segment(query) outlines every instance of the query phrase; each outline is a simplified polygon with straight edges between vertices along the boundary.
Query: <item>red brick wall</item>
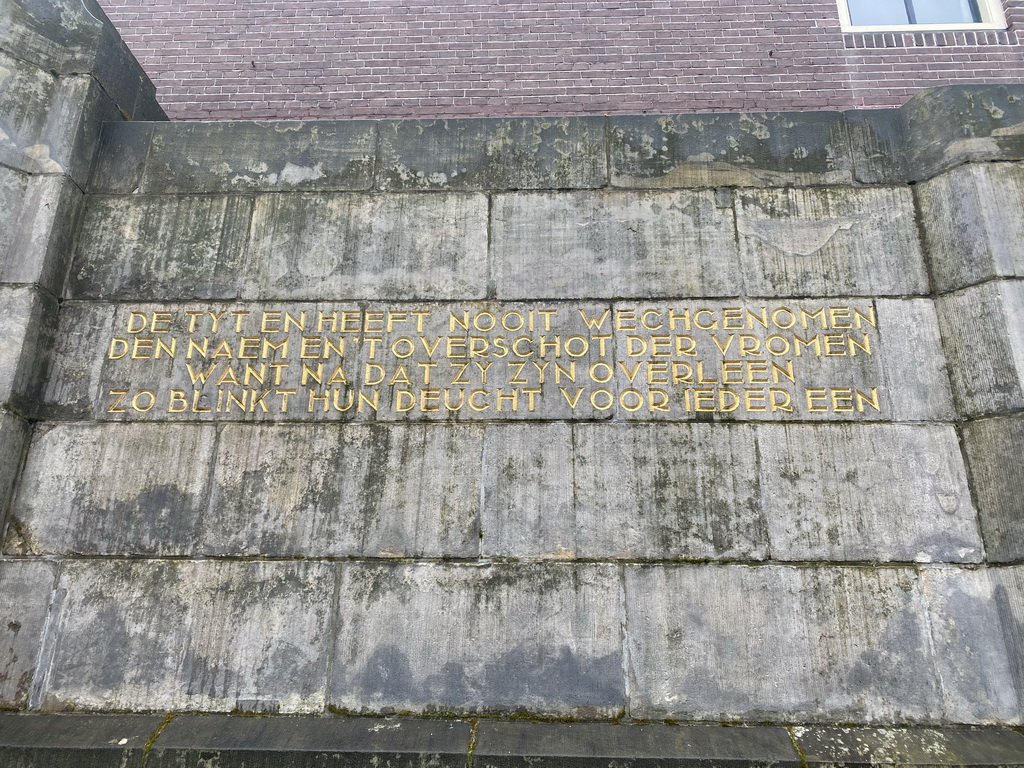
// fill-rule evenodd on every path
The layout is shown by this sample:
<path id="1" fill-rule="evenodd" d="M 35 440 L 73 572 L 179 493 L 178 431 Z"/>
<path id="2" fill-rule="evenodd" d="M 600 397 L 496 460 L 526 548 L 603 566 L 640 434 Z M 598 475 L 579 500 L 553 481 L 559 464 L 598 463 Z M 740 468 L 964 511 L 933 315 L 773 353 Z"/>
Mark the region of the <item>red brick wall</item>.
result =
<path id="1" fill-rule="evenodd" d="M 1024 48 L 1017 29 L 1024 29 L 1024 0 L 1004 0 L 1010 28 L 1007 32 L 898 35 L 843 35 L 835 0 L 406 0 L 99 0 L 157 86 L 160 101 L 173 119 L 396 117 L 776 110 L 897 106 L 921 88 L 951 83 L 1024 82 Z"/>

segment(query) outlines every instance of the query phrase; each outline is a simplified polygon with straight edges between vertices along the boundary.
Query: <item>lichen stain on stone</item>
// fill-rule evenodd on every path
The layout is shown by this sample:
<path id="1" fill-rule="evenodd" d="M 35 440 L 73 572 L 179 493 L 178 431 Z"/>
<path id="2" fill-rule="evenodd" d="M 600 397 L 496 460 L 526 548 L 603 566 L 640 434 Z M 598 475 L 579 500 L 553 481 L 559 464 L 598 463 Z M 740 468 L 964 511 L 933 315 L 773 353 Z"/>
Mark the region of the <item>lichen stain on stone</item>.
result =
<path id="1" fill-rule="evenodd" d="M 754 238 L 785 255 L 791 256 L 806 257 L 814 255 L 826 248 L 839 232 L 850 232 L 857 222 L 851 219 L 835 218 L 822 221 L 798 221 L 756 220 L 741 216 L 737 221 L 737 229 L 741 235 Z"/>

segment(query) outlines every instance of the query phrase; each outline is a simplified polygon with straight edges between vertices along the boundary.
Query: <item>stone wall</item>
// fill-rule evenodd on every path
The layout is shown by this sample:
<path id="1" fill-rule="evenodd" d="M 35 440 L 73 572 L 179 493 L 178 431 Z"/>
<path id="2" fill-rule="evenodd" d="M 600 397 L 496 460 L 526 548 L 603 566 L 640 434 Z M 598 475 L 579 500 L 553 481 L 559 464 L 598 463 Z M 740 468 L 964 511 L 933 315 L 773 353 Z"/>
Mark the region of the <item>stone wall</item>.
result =
<path id="1" fill-rule="evenodd" d="M 245 727 L 232 720 L 168 719 L 181 712 L 320 715 L 363 745 L 362 725 L 329 715 L 437 715 L 455 719 L 421 738 L 508 754 L 496 745 L 565 738 L 479 725 L 478 716 L 625 722 L 776 723 L 726 739 L 731 755 L 851 754 L 846 735 L 815 724 L 1020 726 L 1024 712 L 1024 540 L 1019 473 L 1024 385 L 1020 235 L 1024 193 L 1024 91 L 1013 87 L 948 88 L 924 92 L 899 111 L 296 123 L 187 123 L 85 119 L 113 99 L 101 73 L 59 75 L 10 56 L 12 75 L 51 84 L 5 90 L 5 198 L 3 407 L 3 538 L 0 703 L 23 713 L 80 713 L 50 722 L 97 723 L 81 713 L 141 712 L 123 753 L 159 760 Z M 698 737 L 631 726 L 627 755 L 678 744 Z M 24 714 L 0 720 L 21 747 L 44 742 L 48 728 Z M 3 20 L 12 51 L 39 28 L 27 4 Z M 973 737 L 939 729 L 923 743 L 971 755 Z M 95 94 L 58 113 L 45 99 L 64 88 Z M 1015 733 L 987 730 L 1011 765 Z M 305 725 L 313 750 L 335 744 L 320 725 Z M 288 740 L 270 718 L 259 739 Z M 429 728 L 390 719 L 373 728 Z"/>

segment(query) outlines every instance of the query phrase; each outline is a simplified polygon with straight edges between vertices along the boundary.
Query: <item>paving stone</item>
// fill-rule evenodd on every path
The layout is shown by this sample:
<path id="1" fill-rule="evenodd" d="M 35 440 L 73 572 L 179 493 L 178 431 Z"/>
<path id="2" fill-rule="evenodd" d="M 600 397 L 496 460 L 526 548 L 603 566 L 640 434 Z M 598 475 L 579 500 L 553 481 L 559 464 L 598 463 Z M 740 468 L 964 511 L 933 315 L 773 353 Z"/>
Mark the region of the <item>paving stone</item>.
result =
<path id="1" fill-rule="evenodd" d="M 209 511 L 204 517 L 199 547 L 209 553 L 237 555 L 475 558 L 479 548 L 479 478 L 483 428 L 472 426 L 375 424 L 337 428 L 325 425 L 225 426 L 220 438 Z"/>
<path id="2" fill-rule="evenodd" d="M 142 768 L 147 740 L 160 728 L 163 715 L 33 715 L 0 713 L 0 751 L 3 755 L 6 768 Z"/>
<path id="3" fill-rule="evenodd" d="M 218 195 L 199 196 L 91 197 L 85 212 L 74 265 L 71 272 L 69 291 L 73 298 L 123 298 L 135 300 L 158 298 L 233 298 L 238 295 L 240 274 L 247 259 L 247 247 L 253 202 L 250 198 Z"/>
<path id="4" fill-rule="evenodd" d="M 949 367 L 952 389 L 958 412 L 969 418 L 1024 407 L 1024 280 L 1007 280 L 979 285 L 939 297 L 936 301 L 939 323 Z"/>
<path id="5" fill-rule="evenodd" d="M 202 764 L 213 760 L 217 766 L 287 765 L 293 768 L 384 766 L 391 768 L 421 768 L 427 765 L 438 768 L 465 768 L 471 737 L 471 725 L 464 721 L 360 718 L 247 718 L 219 715 L 177 717 L 161 732 L 150 753 L 147 765 L 151 768 L 177 768 L 184 764 Z"/>
<path id="6" fill-rule="evenodd" d="M 1018 246 L 1024 235 L 1024 165 L 1009 163 L 988 163 L 961 166 L 915 188 L 922 215 L 924 238 L 937 291 L 951 291 L 995 277 L 1024 277 L 1024 258 Z"/>
<path id="7" fill-rule="evenodd" d="M 727 721 L 817 721 L 894 722 L 939 720 L 940 699 L 927 625 L 915 572 L 909 568 L 791 567 L 782 566 L 691 565 L 672 567 L 626 566 L 626 638 L 629 663 L 631 715 L 638 718 Z"/>
<path id="8" fill-rule="evenodd" d="M 601 192 L 500 194 L 493 197 L 492 234 L 492 272 L 497 297 L 506 299 L 686 296 L 692 297 L 740 295 L 742 282 L 731 206 L 719 207 L 714 191 L 686 192 L 620 192 Z"/>
<path id="9" fill-rule="evenodd" d="M 607 175 L 603 117 L 546 117 L 542 118 L 470 118 L 454 120 L 397 120 L 380 122 L 380 164 L 377 171 L 376 188 L 386 191 L 408 190 L 566 189 L 595 188 L 605 186 Z"/>
<path id="10" fill-rule="evenodd" d="M 350 564 L 343 567 L 330 704 L 342 710 L 357 712 L 529 712 L 533 714 L 596 718 L 613 716 L 622 710 L 624 699 L 619 617 L 619 586 L 615 566 L 554 564 L 469 566 L 449 564 L 398 564 Z"/>
<path id="11" fill-rule="evenodd" d="M 756 429 L 763 499 L 772 559 L 804 561 L 870 561 L 981 562 L 984 553 L 956 433 L 951 427 L 895 425 L 762 425 Z"/>
<path id="12" fill-rule="evenodd" d="M 1024 736 L 1008 729 L 976 728 L 935 729 L 929 728 L 876 728 L 795 726 L 792 732 L 808 765 L 841 765 L 854 768 L 883 765 L 918 766 L 1020 766 L 1024 753 Z"/>
<path id="13" fill-rule="evenodd" d="M 376 143 L 376 125 L 373 121 L 265 122 L 171 122 L 131 127 L 114 124 L 104 128 L 104 150 L 92 175 L 92 189 L 96 192 L 158 194 L 314 190 L 366 190 L 371 187 Z"/>
<path id="14" fill-rule="evenodd" d="M 460 299 L 483 298 L 486 291 L 487 249 L 487 199 L 482 195 L 454 193 L 449 194 L 372 196 L 352 194 L 323 195 L 307 194 L 259 196 L 256 203 L 251 254 L 242 287 L 243 298 L 314 299 L 329 296 L 336 299 Z"/>
<path id="15" fill-rule="evenodd" d="M 1017 589 L 1003 592 L 1002 602 L 996 597 L 997 581 L 992 570 L 925 569 L 922 574 L 922 590 L 926 600 L 936 668 L 941 682 L 942 710 L 946 723 L 998 723 L 1021 724 L 1024 712 L 1015 683 L 1021 683 L 1021 647 L 1014 649 L 1007 641 L 1014 628 L 1003 623 L 1014 618 L 1014 611 L 1005 609 L 1015 603 L 1019 606 L 1024 595 Z"/>
<path id="16" fill-rule="evenodd" d="M 111 560 L 64 562 L 58 585 L 62 599 L 52 623 L 51 645 L 45 652 L 51 660 L 34 694 L 32 706 L 45 711 L 78 710 L 178 710 L 304 713 L 323 711 L 335 570 L 330 564 L 309 562 L 235 562 L 223 561 Z"/>
<path id="17" fill-rule="evenodd" d="M 778 186 L 798 184 L 838 184 L 852 181 L 852 164 L 845 122 L 842 113 L 822 112 L 744 114 L 613 116 L 609 118 L 609 140 L 612 184 L 619 187 L 645 187 L 668 188 L 744 186 Z"/>
<path id="18" fill-rule="evenodd" d="M 204 523 L 214 451 L 215 429 L 190 425 L 91 425 L 61 424 L 37 429 L 21 481 L 19 495 L 13 506 L 6 550 L 14 554 L 58 554 L 187 555 L 202 550 L 200 534 Z"/>
<path id="19" fill-rule="evenodd" d="M 0 340 L 0 403 L 20 414 L 32 416 L 35 412 L 42 378 L 56 323 L 57 302 L 52 296 L 32 287 L 0 287 L 0 324 L 7 332 Z"/>
<path id="20" fill-rule="evenodd" d="M 54 584 L 55 564 L 36 561 L 0 561 L 0 616 L 5 617 L 0 627 L 0 707 L 7 709 L 24 709 L 28 704 L 31 687 L 36 671 L 36 663 Z"/>
<path id="21" fill-rule="evenodd" d="M 736 196 L 736 222 L 740 244 L 740 255 L 747 295 L 762 296 L 893 296 L 928 293 L 928 279 L 916 231 L 913 197 L 907 188 L 835 188 L 740 190 Z"/>
<path id="22" fill-rule="evenodd" d="M 781 768 L 795 767 L 802 765 L 785 728 L 768 726 L 732 727 L 693 725 L 629 725 L 586 723 L 534 723 L 484 720 L 479 723 L 474 753 L 474 764 L 483 768 L 511 768 L 515 766 L 621 766 L 625 768 L 648 765 L 689 767 L 723 765 L 777 766 Z"/>
<path id="23" fill-rule="evenodd" d="M 987 558 L 990 562 L 1014 562 L 1024 560 L 1024 478 L 1020 471 L 1020 452 L 1024 442 L 1024 416 L 1018 414 L 966 422 L 963 428 L 963 443 L 980 517 L 980 523 L 985 542 Z"/>

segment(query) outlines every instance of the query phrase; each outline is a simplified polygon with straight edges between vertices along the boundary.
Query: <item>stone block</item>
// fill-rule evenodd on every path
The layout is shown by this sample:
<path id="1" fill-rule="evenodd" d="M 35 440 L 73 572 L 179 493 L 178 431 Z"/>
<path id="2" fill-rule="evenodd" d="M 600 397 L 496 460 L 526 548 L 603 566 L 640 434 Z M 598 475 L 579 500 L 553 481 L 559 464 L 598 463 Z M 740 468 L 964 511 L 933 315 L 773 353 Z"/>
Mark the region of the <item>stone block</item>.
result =
<path id="1" fill-rule="evenodd" d="M 852 178 L 852 163 L 845 121 L 842 113 L 824 112 L 767 113 L 615 116 L 609 118 L 609 140 L 612 184 L 618 187 L 677 188 L 743 186 L 774 186 L 849 183 Z"/>
<path id="2" fill-rule="evenodd" d="M 509 713 L 527 711 L 534 715 L 605 718 L 621 713 L 624 703 L 617 568 L 609 565 L 513 564 L 508 565 L 400 564 L 344 564 L 338 602 L 338 620 L 330 704 L 342 710 L 358 712 L 390 712 Z"/>
<path id="3" fill-rule="evenodd" d="M 1024 476 L 1020 471 L 1020 459 L 1024 438 L 1024 416 L 1016 414 L 967 422 L 963 428 L 963 443 L 979 513 L 981 529 L 984 537 L 987 557 L 990 562 L 1018 562 L 1024 559 Z"/>
<path id="4" fill-rule="evenodd" d="M 745 292 L 755 296 L 841 296 L 845 295 L 900 296 L 928 293 L 928 279 L 917 234 L 912 193 L 905 187 L 886 188 L 829 188 L 740 190 L 736 196 L 736 221 Z"/>
<path id="5" fill-rule="evenodd" d="M 538 723 L 483 720 L 479 723 L 473 756 L 475 765 L 481 768 L 513 768 L 531 766 L 577 768 L 600 765 L 634 768 L 657 766 L 684 768 L 725 765 L 797 768 L 802 765 L 787 731 L 781 727 L 760 726 L 723 728 L 719 726 L 689 725 L 629 725 L 598 723 Z"/>
<path id="6" fill-rule="evenodd" d="M 36 561 L 0 561 L 0 616 L 4 617 L 0 627 L 0 707 L 7 709 L 24 709 L 28 704 L 32 683 L 37 671 L 36 664 L 55 580 L 55 564 Z"/>
<path id="7" fill-rule="evenodd" d="M 0 214 L 3 224 L 0 228 L 0 269 L 11 261 L 17 258 L 16 250 L 18 222 L 23 210 L 24 200 L 30 176 L 0 165 Z"/>
<path id="8" fill-rule="evenodd" d="M 922 227 L 936 289 L 941 292 L 956 290 L 995 277 L 1024 277 L 1024 258 L 1018 245 L 1024 238 L 1024 164 L 988 163 L 961 166 L 916 187 L 922 219 Z"/>
<path id="9" fill-rule="evenodd" d="M 206 765 L 208 760 L 219 766 L 286 765 L 290 768 L 310 768 L 376 766 L 391 768 L 465 768 L 471 739 L 471 725 L 464 721 L 354 718 L 247 718 L 219 715 L 183 716 L 176 718 L 162 730 L 149 753 L 147 768 L 177 768 L 186 764 Z"/>
<path id="10" fill-rule="evenodd" d="M 590 189 L 604 186 L 607 180 L 604 117 L 546 117 L 542 118 L 472 118 L 453 120 L 401 120 L 380 122 L 380 163 L 377 170 L 376 187 L 381 190 Z"/>
<path id="11" fill-rule="evenodd" d="M 765 524 L 761 511 L 754 431 L 750 426 L 618 424 L 556 424 L 489 425 L 485 444 L 483 505 L 481 515 L 483 555 L 503 558 L 672 560 L 681 559 L 765 559 L 767 551 Z"/>
<path id="12" fill-rule="evenodd" d="M 910 728 L 817 727 L 795 726 L 791 731 L 808 766 L 825 766 L 842 765 L 851 768 L 886 765 L 943 767 L 978 766 L 1017 766 L 1024 752 L 1024 736 L 1009 729 L 977 728 Z"/>
<path id="13" fill-rule="evenodd" d="M 1019 692 L 1014 686 L 1021 683 L 1021 647 L 1013 648 L 1007 635 L 1014 632 L 1013 621 L 1016 615 L 1018 633 L 1022 614 L 1018 609 L 1024 596 L 1020 590 L 1020 581 L 1012 584 L 1013 570 L 999 569 L 976 570 L 935 568 L 922 571 L 922 590 L 926 603 L 936 668 L 941 685 L 941 711 L 947 723 L 999 723 L 1020 724 L 1024 713 Z M 1008 576 L 1000 585 L 997 574 Z M 1004 588 L 997 598 L 997 585 Z"/>
<path id="14" fill-rule="evenodd" d="M 142 768 L 147 740 L 157 732 L 163 719 L 163 715 L 30 715 L 2 713 L 0 717 L 0 751 L 3 755 L 6 768 Z"/>
<path id="15" fill-rule="evenodd" d="M 376 147 L 376 124 L 371 121 L 273 122 L 172 122 L 135 126 L 111 123 L 104 128 L 103 145 L 90 183 L 94 193 L 226 193 L 310 190 L 337 191 L 366 190 L 371 188 Z"/>
<path id="16" fill-rule="evenodd" d="M 69 292 L 73 298 L 123 298 L 137 300 L 155 298 L 225 298 L 238 296 L 240 275 L 247 258 L 247 248 L 253 203 L 251 198 L 217 195 L 201 196 L 91 197 L 85 212 L 74 265 L 71 271 Z"/>
<path id="17" fill-rule="evenodd" d="M 22 460 L 27 446 L 31 428 L 25 420 L 5 410 L 0 410 L 0 526 L 5 525 L 14 485 L 21 471 Z"/>
<path id="18" fill-rule="evenodd" d="M 336 569 L 331 564 L 310 562 L 124 561 L 68 561 L 63 565 L 58 586 L 62 599 L 54 614 L 47 657 L 51 660 L 33 695 L 33 708 L 45 710 L 179 710 L 300 713 L 323 712 L 333 595 L 336 587 Z"/>
<path id="19" fill-rule="evenodd" d="M 484 195 L 455 193 L 431 195 L 406 194 L 383 196 L 340 194 L 332 196 L 309 194 L 259 196 L 253 220 L 253 239 L 241 295 L 248 298 L 313 299 L 329 296 L 336 299 L 458 299 L 483 298 L 487 288 L 487 199 Z"/>
<path id="20" fill-rule="evenodd" d="M 0 287 L 0 326 L 7 332 L 0 340 L 0 404 L 22 415 L 33 415 L 37 407 L 46 362 L 56 325 L 57 302 L 52 296 L 32 287 Z"/>
<path id="21" fill-rule="evenodd" d="M 1001 624 L 1003 639 L 1009 660 L 1010 676 L 1016 691 L 1018 711 L 1014 722 L 1020 723 L 1024 716 L 1024 568 L 1019 565 L 988 570 L 994 587 L 993 598 Z"/>
<path id="22" fill-rule="evenodd" d="M 529 193 L 496 195 L 493 200 L 492 229 L 492 272 L 496 295 L 502 299 L 554 299 L 675 296 L 701 297 L 741 295 L 742 283 L 731 204 L 722 205 L 713 191 L 671 192 L 624 192 Z"/>
<path id="23" fill-rule="evenodd" d="M 11 284 L 38 284 L 51 294 L 58 295 L 62 292 L 73 248 L 73 242 L 85 198 L 77 186 L 66 177 L 58 175 L 27 176 L 21 195 L 16 200 L 0 191 L 0 204 L 5 215 L 10 214 L 10 225 L 0 237 L 0 282 Z"/>
<path id="24" fill-rule="evenodd" d="M 59 157 L 55 157 L 44 138 L 60 81 L 51 72 L 0 51 L 0 157 L 0 161 L 9 167 L 35 173 L 60 173 L 63 169 Z"/>
<path id="25" fill-rule="evenodd" d="M 936 302 L 943 344 L 948 362 L 953 395 L 959 413 L 967 418 L 1024 407 L 1024 284 L 1024 280 L 1006 280 L 979 285 L 939 297 Z"/>
<path id="26" fill-rule="evenodd" d="M 956 434 L 951 426 L 851 425 L 759 425 L 757 438 L 763 499 L 772 559 L 800 561 L 864 561 L 981 562 L 983 548 Z"/>
<path id="27" fill-rule="evenodd" d="M 61 424 L 40 428 L 35 435 L 12 511 L 6 550 L 14 554 L 58 554 L 187 555 L 203 550 L 200 534 L 206 517 L 214 451 L 215 429 L 191 425 L 123 425 Z"/>
<path id="28" fill-rule="evenodd" d="M 850 139 L 855 179 L 859 182 L 873 184 L 904 184 L 910 177 L 904 149 L 904 128 L 901 111 L 894 109 L 867 109 L 863 110 L 850 110 L 845 113 Z"/>
<path id="29" fill-rule="evenodd" d="M 42 413 L 48 419 L 78 419 L 91 417 L 95 409 L 104 410 L 109 404 L 110 398 L 107 391 L 103 391 L 103 370 L 109 351 L 116 311 L 115 305 L 87 303 L 70 301 L 62 304 L 60 308 L 48 376 L 43 396 Z"/>
<path id="30" fill-rule="evenodd" d="M 627 566 L 625 570 L 626 639 L 630 681 L 630 713 L 637 718 L 675 718 L 686 720 L 906 722 L 939 719 L 940 697 L 932 651 L 915 571 L 908 568 L 792 567 L 781 566 L 687 565 L 672 567 Z"/>
<path id="31" fill-rule="evenodd" d="M 220 436 L 209 510 L 203 519 L 199 548 L 213 554 L 330 557 L 356 556 L 375 557 L 475 558 L 479 548 L 479 486 L 483 427 L 446 425 L 403 425 L 371 424 L 339 428 L 325 425 L 226 425 Z"/>

